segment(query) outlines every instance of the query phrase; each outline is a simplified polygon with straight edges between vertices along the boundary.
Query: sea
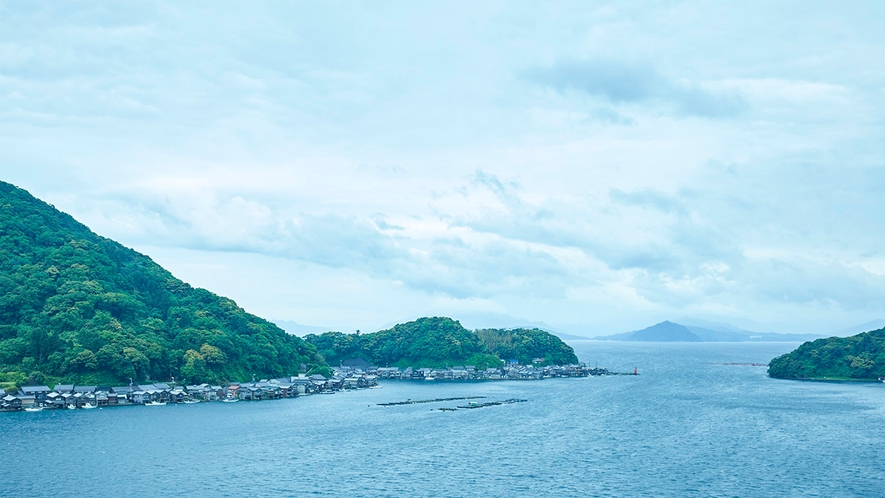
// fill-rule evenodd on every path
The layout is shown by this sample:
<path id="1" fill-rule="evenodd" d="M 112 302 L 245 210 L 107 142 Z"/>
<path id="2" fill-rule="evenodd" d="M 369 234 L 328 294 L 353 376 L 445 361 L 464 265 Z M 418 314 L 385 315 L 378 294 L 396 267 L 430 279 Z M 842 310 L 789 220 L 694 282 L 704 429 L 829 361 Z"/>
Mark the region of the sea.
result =
<path id="1" fill-rule="evenodd" d="M 569 341 L 582 362 L 635 375 L 528 381 L 449 382 L 441 381 L 382 381 L 381 388 L 273 401 L 8 413 L 0 413 L 0 496 L 123 496 L 546 497 L 598 496 L 629 497 L 809 497 L 885 497 L 885 384 L 804 382 L 770 379 L 761 363 L 795 348 L 798 343 L 654 343 Z M 484 395 L 478 402 L 523 399 L 527 401 L 473 409 L 446 410 L 470 401 L 434 402 L 385 407 L 378 403 Z"/>

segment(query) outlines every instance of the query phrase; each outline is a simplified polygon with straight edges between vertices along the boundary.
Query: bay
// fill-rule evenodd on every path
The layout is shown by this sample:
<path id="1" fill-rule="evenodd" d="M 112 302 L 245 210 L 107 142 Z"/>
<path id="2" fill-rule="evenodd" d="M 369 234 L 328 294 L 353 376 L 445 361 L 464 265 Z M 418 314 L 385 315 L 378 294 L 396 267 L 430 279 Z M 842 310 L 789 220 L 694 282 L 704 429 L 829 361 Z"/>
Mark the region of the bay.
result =
<path id="1" fill-rule="evenodd" d="M 794 343 L 649 343 L 570 341 L 581 361 L 623 372 L 638 367 L 640 375 L 475 383 L 387 381 L 382 388 L 275 401 L 108 408 L 98 410 L 0 414 L 0 442 L 5 480 L 4 496 L 87 495 L 152 496 L 163 495 L 218 496 L 802 496 L 885 496 L 885 385 L 786 381 L 767 378 L 765 367 L 726 363 L 763 363 L 798 346 Z M 380 402 L 486 395 L 484 402 L 517 398 L 527 402 L 471 410 L 441 411 L 437 408 L 464 405 L 463 401 L 379 407 Z"/>

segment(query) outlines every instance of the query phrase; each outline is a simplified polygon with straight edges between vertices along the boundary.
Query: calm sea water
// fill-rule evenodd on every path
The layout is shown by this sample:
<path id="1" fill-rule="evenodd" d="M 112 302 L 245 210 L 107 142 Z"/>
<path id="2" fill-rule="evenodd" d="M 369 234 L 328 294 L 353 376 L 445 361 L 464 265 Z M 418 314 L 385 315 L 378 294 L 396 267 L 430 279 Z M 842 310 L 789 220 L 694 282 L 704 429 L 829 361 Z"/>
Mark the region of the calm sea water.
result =
<path id="1" fill-rule="evenodd" d="M 214 496 L 823 496 L 885 497 L 885 384 L 811 383 L 768 379 L 764 367 L 722 365 L 733 362 L 766 362 L 797 344 L 665 344 L 571 341 L 582 361 L 626 372 L 638 366 L 641 376 L 484 383 L 386 382 L 380 389 L 268 402 L 113 408 L 89 411 L 0 414 L 0 438 L 3 478 L 0 496 L 150 496 L 171 495 Z M 377 407 L 378 402 L 486 395 L 490 401 L 524 397 L 529 402 L 471 410 L 437 411 L 463 402 Z"/>

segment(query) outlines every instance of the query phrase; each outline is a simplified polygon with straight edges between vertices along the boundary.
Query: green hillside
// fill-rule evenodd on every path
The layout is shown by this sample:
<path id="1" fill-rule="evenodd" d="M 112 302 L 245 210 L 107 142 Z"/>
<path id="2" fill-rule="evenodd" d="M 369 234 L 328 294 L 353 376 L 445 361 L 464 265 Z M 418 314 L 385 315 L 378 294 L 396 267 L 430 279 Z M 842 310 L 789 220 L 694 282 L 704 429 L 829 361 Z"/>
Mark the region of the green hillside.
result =
<path id="1" fill-rule="evenodd" d="M 94 233 L 74 219 L 11 184 L 0 182 L 0 382 L 49 383 L 60 380 L 82 384 L 109 384 L 173 378 L 188 382 L 219 382 L 298 373 L 302 363 L 310 367 L 326 365 L 313 346 L 238 307 L 234 301 L 184 283 L 145 256 Z"/>
<path id="2" fill-rule="evenodd" d="M 834 337 L 804 343 L 795 350 L 771 360 L 768 372 L 771 377 L 791 379 L 847 379 L 872 380 L 885 376 L 885 328 L 844 338 Z"/>
<path id="3" fill-rule="evenodd" d="M 578 360 L 572 347 L 563 342 L 559 337 L 542 330 L 536 329 L 482 329 L 474 331 L 487 347 L 489 351 L 504 360 L 517 360 L 522 364 L 530 364 L 536 359 L 543 359 L 542 364 L 551 365 L 577 364 Z"/>
<path id="4" fill-rule="evenodd" d="M 531 363 L 534 358 L 545 358 L 545 364 L 559 364 L 578 363 L 572 348 L 553 335 L 537 329 L 531 330 L 520 329 L 508 330 L 485 329 L 473 332 L 466 329 L 457 321 L 443 317 L 424 318 L 398 325 L 390 329 L 367 334 L 346 334 L 339 332 L 329 332 L 319 335 L 312 334 L 305 337 L 333 365 L 350 358 L 362 358 L 378 366 L 421 367 L 442 367 L 460 365 L 472 365 L 478 368 L 484 368 L 501 365 L 502 360 L 517 359 L 522 363 Z"/>

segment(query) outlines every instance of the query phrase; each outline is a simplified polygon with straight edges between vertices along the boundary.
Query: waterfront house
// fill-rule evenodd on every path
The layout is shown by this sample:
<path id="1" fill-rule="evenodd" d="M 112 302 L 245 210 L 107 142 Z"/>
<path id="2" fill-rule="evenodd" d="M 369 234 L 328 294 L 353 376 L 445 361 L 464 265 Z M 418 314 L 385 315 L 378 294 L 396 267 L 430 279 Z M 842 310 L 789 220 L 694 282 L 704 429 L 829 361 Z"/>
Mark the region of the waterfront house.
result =
<path id="1" fill-rule="evenodd" d="M 57 394 L 62 394 L 66 393 L 71 394 L 74 392 L 74 385 L 62 384 L 57 384 L 54 388 L 54 392 L 59 393 Z"/>
<path id="2" fill-rule="evenodd" d="M 65 399 L 61 393 L 57 392 L 48 393 L 45 403 L 53 407 L 58 408 L 63 408 L 65 405 Z"/>
<path id="3" fill-rule="evenodd" d="M 139 387 L 131 393 L 131 398 L 133 403 L 140 404 L 144 404 L 152 401 L 151 396 L 147 391 L 142 390 L 139 385 Z"/>
<path id="4" fill-rule="evenodd" d="M 74 387 L 74 391 L 73 389 L 74 394 L 80 393 L 81 394 L 90 394 L 95 392 L 96 390 L 96 386 L 79 386 L 79 385 Z"/>
<path id="5" fill-rule="evenodd" d="M 22 409 L 22 402 L 18 397 L 10 395 L 5 395 L 0 401 L 0 411 L 18 411 Z"/>
<path id="6" fill-rule="evenodd" d="M 28 407 L 33 406 L 36 404 L 42 404 L 42 401 L 40 402 L 37 401 L 35 395 L 29 394 L 23 394 L 19 393 L 16 397 L 21 401 L 23 407 Z"/>
<path id="7" fill-rule="evenodd" d="M 19 394 L 27 396 L 33 396 L 36 402 L 41 402 L 45 400 L 47 395 L 52 391 L 48 386 L 44 386 L 24 386 L 20 388 Z"/>
<path id="8" fill-rule="evenodd" d="M 325 390 L 328 386 L 328 381 L 323 375 L 315 374 L 308 377 L 314 386 L 316 390 Z"/>
<path id="9" fill-rule="evenodd" d="M 184 390 L 184 388 L 180 386 L 175 386 L 169 393 L 169 402 L 180 403 L 184 401 L 184 400 L 188 398 L 187 394 Z"/>
<path id="10" fill-rule="evenodd" d="M 132 394 L 134 390 L 132 386 L 120 386 L 116 387 L 112 387 L 111 391 L 115 396 L 116 400 L 116 404 L 121 404 L 134 401 L 132 399 Z"/>
<path id="11" fill-rule="evenodd" d="M 277 385 L 280 390 L 280 396 L 286 398 L 295 397 L 297 393 L 293 384 L 289 383 L 281 383 Z"/>
<path id="12" fill-rule="evenodd" d="M 314 392 L 316 390 L 314 385 L 312 381 L 305 377 L 293 378 L 292 382 L 294 389 L 297 394 L 306 394 Z"/>

